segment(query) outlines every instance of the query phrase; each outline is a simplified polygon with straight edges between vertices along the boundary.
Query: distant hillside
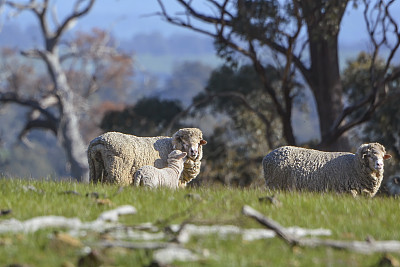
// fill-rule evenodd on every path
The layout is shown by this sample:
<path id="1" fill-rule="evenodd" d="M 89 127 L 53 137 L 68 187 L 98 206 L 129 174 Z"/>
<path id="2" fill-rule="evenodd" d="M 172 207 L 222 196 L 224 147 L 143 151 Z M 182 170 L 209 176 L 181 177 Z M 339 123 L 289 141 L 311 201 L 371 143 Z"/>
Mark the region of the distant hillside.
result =
<path id="1" fill-rule="evenodd" d="M 147 33 L 137 34 L 128 39 L 118 39 L 119 47 L 124 51 L 133 55 L 136 61 L 136 66 L 137 71 L 151 73 L 162 79 L 169 76 L 177 64 L 187 61 L 197 61 L 203 64 L 211 67 L 215 67 L 221 64 L 222 60 L 215 55 L 215 51 L 212 39 L 204 36 L 192 33 L 188 34 L 173 34 L 169 36 L 165 36 L 160 32 Z M 34 24 L 25 28 L 16 23 L 5 23 L 0 30 L 0 47 L 9 47 L 21 50 L 37 47 L 42 45 L 39 29 Z"/>
<path id="2" fill-rule="evenodd" d="M 154 32 L 150 33 L 146 33 L 134 35 L 128 40 L 122 40 L 120 43 L 121 48 L 129 52 L 134 52 L 138 54 L 152 54 L 156 56 L 171 55 L 178 56 L 187 55 L 214 54 L 215 52 L 212 40 L 204 36 L 192 34 L 174 34 L 170 36 L 166 36 L 159 32 Z"/>

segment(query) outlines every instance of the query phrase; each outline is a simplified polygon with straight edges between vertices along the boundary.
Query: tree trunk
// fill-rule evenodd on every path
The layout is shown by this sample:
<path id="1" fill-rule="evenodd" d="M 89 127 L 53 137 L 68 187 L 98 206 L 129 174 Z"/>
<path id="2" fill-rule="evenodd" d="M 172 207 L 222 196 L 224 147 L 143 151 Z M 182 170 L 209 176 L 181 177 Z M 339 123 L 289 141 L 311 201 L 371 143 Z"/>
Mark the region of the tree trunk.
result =
<path id="1" fill-rule="evenodd" d="M 311 76 L 312 81 L 310 85 L 315 97 L 319 118 L 321 137 L 321 148 L 334 151 L 348 148 L 348 143 L 345 136 L 342 137 L 332 143 L 327 143 L 326 139 L 329 135 L 336 120 L 343 110 L 342 95 L 343 90 L 340 77 L 337 44 L 337 36 L 333 35 L 325 38 L 317 39 L 311 38 L 310 43 L 311 71 L 312 75 Z"/>
<path id="2" fill-rule="evenodd" d="M 89 182 L 89 172 L 85 145 L 79 130 L 79 118 L 76 111 L 77 109 L 75 105 L 76 101 L 74 93 L 69 86 L 64 72 L 58 59 L 57 51 L 46 52 L 44 57 L 47 64 L 50 75 L 55 85 L 55 90 L 59 98 L 60 106 L 60 120 L 58 133 L 58 137 L 66 153 L 66 155 L 71 171 L 71 176 L 81 182 Z"/>
<path id="3" fill-rule="evenodd" d="M 82 182 L 89 183 L 89 171 L 88 167 L 86 151 L 86 147 L 80 134 L 79 130 L 79 126 L 78 117 L 75 113 L 73 106 L 73 103 L 63 100 L 65 101 L 61 101 L 63 107 L 63 111 L 59 128 L 59 138 L 66 153 L 67 159 L 70 166 L 71 176 L 77 179 L 77 181 Z"/>
<path id="4" fill-rule="evenodd" d="M 285 114 L 287 115 L 281 116 L 281 117 L 283 125 L 283 134 L 286 141 L 288 145 L 292 145 L 295 146 L 296 144 L 296 140 L 293 131 L 292 122 L 291 118 L 292 118 L 291 112 L 291 108 L 290 111 L 289 115 Z"/>
<path id="5" fill-rule="evenodd" d="M 327 140 L 337 119 L 343 110 L 342 95 L 343 90 L 341 82 L 338 53 L 338 39 L 341 20 L 347 5 L 348 1 L 338 0 L 334 0 L 329 2 L 310 0 L 303 0 L 301 3 L 307 25 L 309 41 L 310 59 L 311 65 L 307 81 L 315 97 L 319 118 L 321 137 L 319 148 L 332 151 L 345 150 L 349 149 L 349 143 L 346 136 L 343 135 L 339 138 L 328 142 Z"/>

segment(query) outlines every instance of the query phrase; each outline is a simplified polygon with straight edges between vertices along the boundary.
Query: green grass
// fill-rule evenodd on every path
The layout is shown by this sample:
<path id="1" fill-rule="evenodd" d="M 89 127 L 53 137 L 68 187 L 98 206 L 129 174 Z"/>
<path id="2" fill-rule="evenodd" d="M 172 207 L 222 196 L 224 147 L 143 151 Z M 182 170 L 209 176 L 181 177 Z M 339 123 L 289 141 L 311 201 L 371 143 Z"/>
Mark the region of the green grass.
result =
<path id="1" fill-rule="evenodd" d="M 286 227 L 295 225 L 307 228 L 326 228 L 332 230 L 330 239 L 353 240 L 365 240 L 369 235 L 377 240 L 400 240 L 399 221 L 400 199 L 388 198 L 354 198 L 349 195 L 284 192 L 274 192 L 282 205 L 276 206 L 263 202 L 259 202 L 258 198 L 272 194 L 262 189 L 241 189 L 220 187 L 187 189 L 174 191 L 168 190 L 145 190 L 141 188 L 126 187 L 118 193 L 119 186 L 103 185 L 89 185 L 66 182 L 0 179 L 0 210 L 12 209 L 10 214 L 1 216 L 0 220 L 14 218 L 22 221 L 36 216 L 55 215 L 80 218 L 83 222 L 95 220 L 101 212 L 126 204 L 134 206 L 138 211 L 136 215 L 123 216 L 119 221 L 127 225 L 134 225 L 146 222 L 152 222 L 161 227 L 177 223 L 188 222 L 196 224 L 231 224 L 246 228 L 262 227 L 255 221 L 242 215 L 241 210 L 244 204 L 252 207 Z M 278 238 L 253 241 L 243 241 L 240 236 L 233 235 L 226 238 L 211 235 L 205 236 L 193 237 L 186 247 L 198 252 L 209 253 L 211 257 L 195 262 L 179 262 L 176 266 L 360 266 L 370 266 L 376 264 L 383 255 L 379 254 L 366 255 L 329 248 L 291 248 Z M 30 266 L 61 266 L 68 264 L 76 266 L 79 259 L 84 253 L 83 248 L 61 243 L 54 242 L 53 233 L 56 229 L 46 229 L 33 233 L 10 233 L 0 234 L 0 266 L 6 266 L 13 263 L 26 264 Z M 105 266 L 148 266 L 152 259 L 152 252 L 143 250 L 109 249 L 97 248 L 106 260 Z M 82 237 L 80 241 L 88 248 L 103 237 L 98 234 L 89 233 L 87 237 Z M 110 205 L 102 205 L 97 203 L 95 198 L 85 196 L 92 192 L 98 193 L 101 199 L 110 199 Z M 199 194 L 202 200 L 186 197 L 189 194 Z M 77 191 L 80 195 L 61 193 L 69 190 Z M 37 190 L 28 190 L 27 186 L 32 186 Z M 394 254 L 394 258 L 399 258 L 399 254 Z M 62 232 L 68 232 L 61 229 L 56 230 Z"/>

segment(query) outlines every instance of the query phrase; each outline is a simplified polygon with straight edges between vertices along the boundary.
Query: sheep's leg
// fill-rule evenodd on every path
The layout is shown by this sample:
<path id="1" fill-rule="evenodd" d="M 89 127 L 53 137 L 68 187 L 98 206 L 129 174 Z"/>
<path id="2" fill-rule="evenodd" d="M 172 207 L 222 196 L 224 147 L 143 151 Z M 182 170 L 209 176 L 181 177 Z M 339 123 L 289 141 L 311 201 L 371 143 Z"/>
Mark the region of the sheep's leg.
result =
<path id="1" fill-rule="evenodd" d="M 104 177 L 107 178 L 107 172 L 105 172 L 105 167 L 104 169 L 105 164 L 104 160 L 106 160 L 106 158 L 104 155 L 104 149 L 103 145 L 99 144 L 96 145 L 91 146 L 90 145 L 88 149 L 88 153 L 89 173 L 90 177 L 89 181 L 96 183 L 105 181 L 108 179 L 103 179 Z"/>
<path id="2" fill-rule="evenodd" d="M 94 180 L 92 180 L 96 183 L 100 182 L 101 183 L 102 183 L 107 180 L 105 179 L 104 178 L 105 171 L 104 169 L 104 165 L 102 161 L 99 161 L 95 159 L 94 161 L 93 159 L 94 165 Z"/>
<path id="3" fill-rule="evenodd" d="M 97 182 L 96 179 L 96 173 L 95 175 L 96 171 L 95 168 L 94 161 L 93 159 L 89 157 L 88 161 L 89 165 L 89 181 L 92 182 L 96 183 Z"/>
<path id="4" fill-rule="evenodd" d="M 89 181 L 94 182 L 92 183 L 97 183 L 99 182 L 101 178 L 100 174 L 102 174 L 104 169 L 102 162 L 99 162 L 98 159 L 97 159 L 90 154 L 89 157 L 88 161 L 89 165 Z"/>
<path id="5" fill-rule="evenodd" d="M 142 179 L 143 177 L 144 176 L 140 173 L 136 173 L 138 174 L 134 175 L 134 179 L 133 184 L 134 186 L 138 187 L 142 185 L 143 185 Z"/>

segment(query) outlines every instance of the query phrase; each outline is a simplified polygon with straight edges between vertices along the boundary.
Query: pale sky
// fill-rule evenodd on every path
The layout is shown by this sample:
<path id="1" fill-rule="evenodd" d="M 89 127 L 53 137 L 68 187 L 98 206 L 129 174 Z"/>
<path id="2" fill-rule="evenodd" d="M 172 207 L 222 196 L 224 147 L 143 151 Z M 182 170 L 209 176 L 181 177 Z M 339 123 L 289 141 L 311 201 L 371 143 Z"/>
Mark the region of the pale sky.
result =
<path id="1" fill-rule="evenodd" d="M 111 29 L 117 37 L 125 38 L 129 38 L 138 33 L 149 33 L 158 31 L 167 36 L 176 33 L 189 33 L 194 34 L 192 31 L 169 24 L 154 14 L 160 10 L 157 0 L 98 0 L 89 14 L 80 19 L 75 29 L 85 30 L 89 30 L 94 27 L 98 27 L 104 29 Z M 347 46 L 362 45 L 367 42 L 367 38 L 365 24 L 363 20 L 361 9 L 354 10 L 350 3 L 343 20 L 340 36 L 340 43 Z M 64 12 L 70 11 L 75 1 L 67 0 L 51 0 L 52 3 L 56 3 L 57 8 L 57 12 L 61 18 Z M 31 14 L 24 12 L 15 20 L 22 26 L 34 23 L 37 23 Z M 178 9 L 179 5 L 173 0 L 164 0 L 165 7 L 172 13 Z M 209 10 L 209 6 L 203 0 L 193 0 L 195 4 L 207 11 Z M 400 14 L 400 1 L 395 2 L 397 14 Z M 3 16 L 2 21 L 8 21 Z M 28 2 L 26 0 L 19 2 Z M 362 50 L 366 47 L 360 47 Z"/>

